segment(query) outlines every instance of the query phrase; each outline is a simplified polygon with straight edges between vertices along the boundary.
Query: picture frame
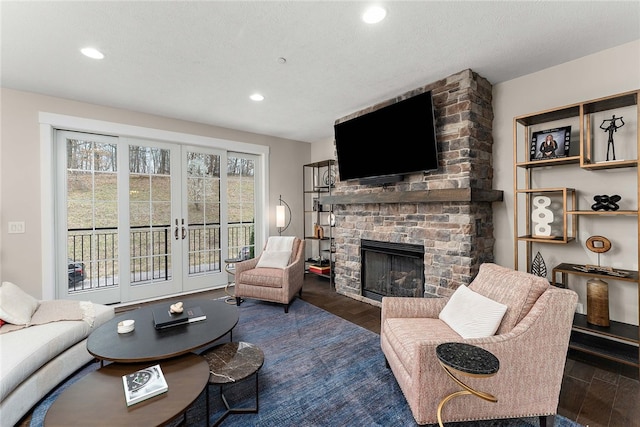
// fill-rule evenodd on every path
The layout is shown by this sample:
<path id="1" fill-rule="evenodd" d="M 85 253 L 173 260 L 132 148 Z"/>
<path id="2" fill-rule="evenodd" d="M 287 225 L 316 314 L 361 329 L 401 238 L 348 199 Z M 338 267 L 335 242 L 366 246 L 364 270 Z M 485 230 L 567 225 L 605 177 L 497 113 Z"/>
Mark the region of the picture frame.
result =
<path id="1" fill-rule="evenodd" d="M 569 155 L 571 139 L 571 125 L 557 128 L 533 132 L 530 145 L 530 161 L 535 161 L 546 160 L 565 157 Z"/>

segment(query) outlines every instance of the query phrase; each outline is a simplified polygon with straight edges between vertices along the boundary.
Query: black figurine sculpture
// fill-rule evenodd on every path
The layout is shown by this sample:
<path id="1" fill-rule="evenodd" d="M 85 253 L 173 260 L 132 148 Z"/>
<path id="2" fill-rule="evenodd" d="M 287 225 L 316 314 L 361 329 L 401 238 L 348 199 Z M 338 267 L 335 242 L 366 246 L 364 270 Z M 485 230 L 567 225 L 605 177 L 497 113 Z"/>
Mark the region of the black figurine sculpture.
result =
<path id="1" fill-rule="evenodd" d="M 605 119 L 599 127 L 609 134 L 608 138 L 608 142 L 606 160 L 609 161 L 609 154 L 611 149 L 612 155 L 612 160 L 616 160 L 615 155 L 615 150 L 613 137 L 613 133 L 615 132 L 625 124 L 622 117 L 615 118 L 617 117 L 613 114 L 611 119 Z M 616 121 L 620 120 L 620 126 L 616 125 Z M 605 127 L 606 122 L 609 124 Z"/>
<path id="2" fill-rule="evenodd" d="M 607 196 L 609 195 L 597 195 L 593 197 L 595 203 L 591 206 L 592 210 L 597 211 L 601 210 L 608 211 L 616 211 L 619 209 L 619 205 L 617 203 L 621 200 L 621 196 L 617 195 Z"/>

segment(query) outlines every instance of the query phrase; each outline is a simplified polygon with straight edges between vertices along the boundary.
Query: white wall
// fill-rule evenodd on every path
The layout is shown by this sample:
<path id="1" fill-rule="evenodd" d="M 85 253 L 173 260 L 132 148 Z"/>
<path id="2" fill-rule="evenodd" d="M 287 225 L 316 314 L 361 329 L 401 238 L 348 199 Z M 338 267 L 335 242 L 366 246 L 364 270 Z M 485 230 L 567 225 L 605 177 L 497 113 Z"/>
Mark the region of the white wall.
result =
<path id="1" fill-rule="evenodd" d="M 496 85 L 493 89 L 494 122 L 493 129 L 494 188 L 504 190 L 505 202 L 494 204 L 494 222 L 496 242 L 495 259 L 498 264 L 514 267 L 513 196 L 513 117 L 519 116 L 630 91 L 640 89 L 640 41 L 635 41 L 535 73 Z M 585 241 L 591 235 L 602 235 L 611 239 L 613 247 L 611 251 L 601 256 L 601 265 L 638 270 L 637 231 L 637 217 L 600 218 L 596 221 L 579 217 L 577 240 L 566 245 L 538 245 L 547 266 L 551 280 L 551 269 L 560 262 L 597 264 L 597 256 L 584 248 Z M 594 194 L 621 194 L 625 203 L 636 202 L 636 168 L 596 172 L 581 171 L 576 164 L 575 168 L 549 169 L 548 179 L 555 179 L 555 185 L 541 184 L 542 187 L 575 187 L 579 198 L 579 208 L 588 210 L 589 202 Z M 609 283 L 610 319 L 638 325 L 638 293 L 636 284 L 606 279 Z M 570 276 L 570 287 L 579 293 L 581 302 L 586 306 L 586 279 Z M 624 138 L 623 131 L 637 131 L 636 117 L 625 115 L 626 124 L 615 138 Z M 576 169 L 579 182 L 575 181 Z M 525 219 L 519 216 L 519 223 Z M 608 182 L 602 182 L 603 176 Z"/>
<path id="2" fill-rule="evenodd" d="M 38 118 L 40 112 L 52 113 L 116 123 L 268 146 L 270 151 L 269 200 L 269 234 L 275 234 L 275 206 L 280 194 L 288 201 L 293 209 L 302 210 L 302 165 L 311 162 L 311 149 L 308 143 L 294 141 L 139 113 L 2 88 L 0 94 L 1 105 L 0 190 L 0 280 L 13 282 L 35 297 L 42 298 L 40 187 L 40 130 Z M 286 234 L 302 236 L 302 214 L 294 214 L 291 227 Z M 9 221 L 25 221 L 27 231 L 23 234 L 7 234 Z"/>
<path id="3" fill-rule="evenodd" d="M 324 141 L 317 142 L 311 145 L 311 162 L 315 162 L 320 161 L 331 159 L 336 159 L 335 154 L 335 149 L 334 140 L 335 139 L 331 138 Z"/>

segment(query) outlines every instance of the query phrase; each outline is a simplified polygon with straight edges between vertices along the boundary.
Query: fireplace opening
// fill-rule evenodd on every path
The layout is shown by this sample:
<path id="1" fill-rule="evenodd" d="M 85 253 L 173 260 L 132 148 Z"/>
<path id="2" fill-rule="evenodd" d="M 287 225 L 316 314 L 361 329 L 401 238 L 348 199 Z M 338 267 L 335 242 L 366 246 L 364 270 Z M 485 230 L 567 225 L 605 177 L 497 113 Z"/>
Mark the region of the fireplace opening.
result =
<path id="1" fill-rule="evenodd" d="M 420 245 L 367 240 L 361 239 L 361 295 L 381 302 L 383 296 L 418 297 L 422 297 L 424 292 L 424 246 Z"/>

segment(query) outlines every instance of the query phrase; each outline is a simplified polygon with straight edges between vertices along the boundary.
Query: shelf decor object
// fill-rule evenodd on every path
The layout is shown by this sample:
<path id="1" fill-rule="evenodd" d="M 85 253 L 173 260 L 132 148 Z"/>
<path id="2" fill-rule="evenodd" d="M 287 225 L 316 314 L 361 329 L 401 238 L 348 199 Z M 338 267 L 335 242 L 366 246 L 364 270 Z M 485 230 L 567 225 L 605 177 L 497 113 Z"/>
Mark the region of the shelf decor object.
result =
<path id="1" fill-rule="evenodd" d="M 571 138 L 571 126 L 562 127 L 535 132 L 532 135 L 530 150 L 530 160 L 546 160 L 555 158 L 566 157 L 569 155 Z"/>
<path id="2" fill-rule="evenodd" d="M 574 210 L 576 205 L 576 189 L 559 187 L 560 188 L 526 188 L 516 190 L 516 199 L 522 199 L 519 205 L 526 208 L 524 212 L 528 212 L 524 228 L 517 228 L 517 219 L 514 223 L 519 241 L 541 242 L 559 244 L 564 244 L 575 239 L 577 232 L 577 223 L 572 216 L 566 213 Z M 523 231 L 527 233 L 523 235 L 519 233 Z M 528 263 L 527 270 L 531 270 Z"/>
<path id="3" fill-rule="evenodd" d="M 533 199 L 534 208 L 531 214 L 534 225 L 533 237 L 538 237 L 547 238 L 551 237 L 551 226 L 554 220 L 554 212 L 548 208 L 551 204 L 551 199 L 547 196 L 535 196 Z"/>
<path id="4" fill-rule="evenodd" d="M 608 283 L 602 279 L 596 278 L 592 278 L 587 281 L 587 322 L 591 324 L 604 327 L 608 327 L 610 325 L 609 310 Z"/>
<path id="5" fill-rule="evenodd" d="M 601 129 L 608 133 L 608 141 L 607 148 L 606 161 L 612 160 L 616 160 L 614 143 L 613 134 L 620 128 L 625 124 L 622 117 L 615 118 L 617 117 L 613 114 L 611 119 L 605 119 L 600 126 L 600 130 Z M 620 125 L 615 124 L 619 119 Z M 611 153 L 611 160 L 610 157 L 610 151 Z"/>
<path id="6" fill-rule="evenodd" d="M 621 200 L 621 196 L 617 195 L 607 196 L 609 195 L 597 195 L 593 197 L 595 203 L 591 207 L 592 210 L 597 211 L 603 210 L 606 211 L 616 211 L 619 209 L 619 205 L 617 203 Z"/>
<path id="7" fill-rule="evenodd" d="M 332 167 L 330 166 L 324 171 L 323 176 L 323 182 L 325 186 L 334 186 L 336 181 L 336 177 Z"/>
<path id="8" fill-rule="evenodd" d="M 537 276 L 546 278 L 547 274 L 547 268 L 543 258 L 540 253 L 541 252 L 537 252 L 532 263 L 531 272 L 533 274 Z"/>
<path id="9" fill-rule="evenodd" d="M 609 310 L 608 283 L 600 278 L 594 277 L 587 280 L 587 322 L 594 325 L 606 327 L 610 326 Z M 598 270 L 600 267 L 600 254 L 611 250 L 611 242 L 606 237 L 600 236 L 591 236 L 587 241 L 586 247 L 592 252 L 597 253 L 598 259 Z"/>

